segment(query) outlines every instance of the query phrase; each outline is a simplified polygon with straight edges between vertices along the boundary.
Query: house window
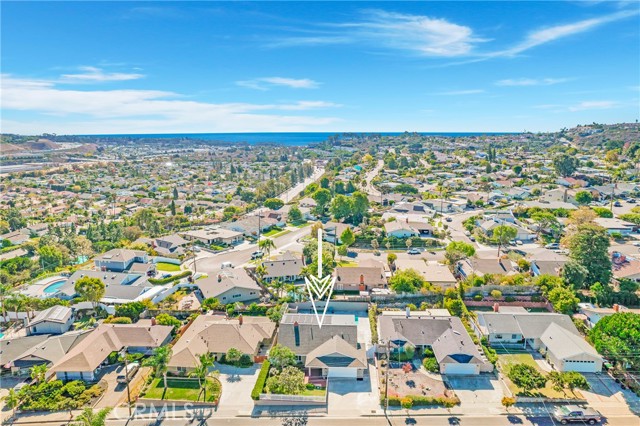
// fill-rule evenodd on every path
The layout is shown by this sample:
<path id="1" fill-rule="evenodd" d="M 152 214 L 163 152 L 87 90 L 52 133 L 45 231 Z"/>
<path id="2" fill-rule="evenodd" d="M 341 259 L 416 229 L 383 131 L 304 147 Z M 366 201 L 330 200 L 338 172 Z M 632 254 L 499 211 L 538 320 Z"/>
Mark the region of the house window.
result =
<path id="1" fill-rule="evenodd" d="M 516 334 L 512 334 L 512 339 L 514 339 L 514 340 L 518 338 L 518 335 Z"/>
<path id="2" fill-rule="evenodd" d="M 497 339 L 502 339 L 502 335 L 500 334 L 498 334 L 494 337 Z"/>
<path id="3" fill-rule="evenodd" d="M 182 366 L 178 367 L 177 366 L 177 371 L 181 373 L 187 372 L 186 371 L 186 367 L 180 367 Z"/>
<path id="4" fill-rule="evenodd" d="M 300 346 L 300 342 L 299 327 L 295 326 L 294 328 L 294 332 L 295 346 Z"/>

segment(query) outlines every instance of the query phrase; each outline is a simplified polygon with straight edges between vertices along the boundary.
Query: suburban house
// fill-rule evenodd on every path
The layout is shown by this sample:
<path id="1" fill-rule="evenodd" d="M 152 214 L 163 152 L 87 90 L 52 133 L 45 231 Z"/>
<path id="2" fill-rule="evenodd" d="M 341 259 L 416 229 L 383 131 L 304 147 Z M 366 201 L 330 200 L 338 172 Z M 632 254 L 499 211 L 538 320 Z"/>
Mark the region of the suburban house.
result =
<path id="1" fill-rule="evenodd" d="M 377 348 L 378 354 L 386 353 L 388 347 L 392 349 L 388 359 L 393 360 L 394 355 L 402 352 L 406 344 L 413 346 L 420 352 L 427 348 L 432 349 L 437 360 L 442 374 L 457 375 L 477 375 L 483 372 L 493 372 L 493 365 L 483 357 L 458 317 L 429 315 L 427 311 L 413 312 L 395 312 L 384 315 L 378 316 L 379 343 Z"/>
<path id="2" fill-rule="evenodd" d="M 304 264 L 302 258 L 294 256 L 291 252 L 288 251 L 272 260 L 264 261 L 262 264 L 266 271 L 266 275 L 262 278 L 269 283 L 273 280 L 278 280 L 284 282 L 293 282 L 302 279 L 302 269 L 304 268 Z"/>
<path id="3" fill-rule="evenodd" d="M 395 264 L 397 270 L 402 271 L 400 270 L 412 269 L 418 272 L 425 280 L 433 285 L 445 289 L 455 287 L 457 282 L 454 276 L 446 265 L 441 264 L 435 261 L 426 261 L 422 259 L 396 259 Z"/>
<path id="4" fill-rule="evenodd" d="M 212 274 L 205 278 L 196 281 L 196 284 L 200 290 L 204 298 L 217 298 L 223 304 L 239 302 L 255 301 L 260 298 L 261 288 L 245 269 L 241 268 L 227 268 Z"/>
<path id="5" fill-rule="evenodd" d="M 347 228 L 351 228 L 353 230 L 352 226 L 347 224 L 334 222 L 327 222 L 323 227 L 323 240 L 329 242 L 333 244 L 341 244 L 340 237 Z"/>
<path id="6" fill-rule="evenodd" d="M 624 306 L 618 304 L 614 304 L 611 308 L 607 307 L 597 307 L 590 303 L 579 303 L 579 313 L 585 316 L 588 324 L 591 328 L 592 327 L 603 318 L 612 315 L 619 312 L 630 312 L 640 314 L 640 309 L 631 309 Z"/>
<path id="7" fill-rule="evenodd" d="M 477 324 L 473 323 L 474 328 L 479 337 L 485 337 L 490 345 L 497 348 L 508 347 L 529 347 L 535 350 L 539 349 L 542 343 L 541 338 L 551 324 L 555 324 L 578 336 L 579 333 L 570 317 L 564 314 L 552 313 L 534 313 L 520 307 L 500 307 L 500 312 L 477 312 Z"/>
<path id="8" fill-rule="evenodd" d="M 278 332 L 278 343 L 288 347 L 295 353 L 299 361 L 304 364 L 309 377 L 336 378 L 348 378 L 363 380 L 368 367 L 365 349 L 359 346 L 358 339 L 357 324 L 353 315 L 326 315 L 322 327 L 318 326 L 317 320 L 314 314 L 288 314 L 283 315 Z"/>
<path id="9" fill-rule="evenodd" d="M 336 291 L 368 291 L 374 288 L 387 288 L 387 277 L 385 271 L 384 264 L 378 261 L 372 259 L 361 261 L 357 267 L 337 267 L 335 270 L 336 281 L 335 286 Z"/>
<path id="10" fill-rule="evenodd" d="M 385 222 L 384 227 L 385 231 L 388 236 L 399 238 L 403 238 L 416 237 L 420 235 L 420 232 L 415 228 L 407 221 L 397 220 L 393 220 L 395 221 Z"/>
<path id="11" fill-rule="evenodd" d="M 30 239 L 30 236 L 18 230 L 10 232 L 0 235 L 0 241 L 7 241 L 11 243 L 11 245 L 18 245 L 22 244 L 26 242 Z"/>
<path id="12" fill-rule="evenodd" d="M 546 353 L 546 357 L 550 364 L 557 370 L 562 372 L 569 371 L 596 373 L 602 371 L 603 359 L 592 346 L 587 343 L 581 336 L 575 334 L 561 326 L 555 323 L 551 323 L 544 332 L 541 337 L 541 349 Z"/>
<path id="13" fill-rule="evenodd" d="M 244 317 L 230 318 L 219 315 L 199 315 L 176 343 L 173 348 L 173 354 L 168 364 L 169 371 L 176 374 L 185 374 L 193 370 L 199 361 L 199 356 L 206 353 L 211 354 L 218 360 L 232 348 L 237 349 L 244 354 L 250 355 L 257 362 L 263 361 L 259 356 L 266 353 L 272 342 L 276 324 L 266 317 Z"/>
<path id="14" fill-rule="evenodd" d="M 129 269 L 134 262 L 141 263 L 148 263 L 147 253 L 145 251 L 124 249 L 113 249 L 94 258 L 96 268 L 102 271 L 123 272 Z"/>
<path id="15" fill-rule="evenodd" d="M 37 335 L 45 339 L 32 344 L 27 341 L 23 342 L 27 344 L 23 351 L 15 356 L 11 356 L 3 357 L 3 364 L 8 365 L 12 374 L 23 375 L 29 374 L 31 368 L 37 365 L 45 364 L 49 367 L 54 364 L 91 333 L 90 329 L 70 332 L 60 335 L 51 336 L 47 335 Z M 11 340 L 11 343 L 15 346 L 20 347 L 20 342 L 17 340 L 28 339 L 28 337 Z"/>
<path id="16" fill-rule="evenodd" d="M 624 221 L 620 219 L 616 218 L 603 218 L 599 217 L 594 220 L 596 224 L 604 228 L 610 234 L 614 234 L 618 233 L 624 236 L 629 236 L 633 232 L 636 225 L 630 222 Z"/>
<path id="17" fill-rule="evenodd" d="M 622 279 L 629 279 L 637 282 L 640 281 L 640 260 L 629 258 L 618 252 L 614 252 L 612 256 L 612 272 L 614 277 L 619 280 Z"/>
<path id="18" fill-rule="evenodd" d="M 44 310 L 40 312 L 32 319 L 28 323 L 26 327 L 28 335 L 41 334 L 62 334 L 68 331 L 71 327 L 74 321 L 74 316 L 71 308 L 59 305 L 56 305 Z"/>
<path id="19" fill-rule="evenodd" d="M 126 348 L 129 353 L 140 353 L 149 354 L 155 348 L 168 344 L 171 339 L 172 326 L 155 325 L 151 320 L 141 320 L 134 324 L 102 324 L 74 347 L 63 357 L 55 363 L 51 370 L 56 374 L 56 378 L 60 380 L 73 380 L 96 381 L 103 363 L 112 352 L 118 352 Z"/>
<path id="20" fill-rule="evenodd" d="M 539 248 L 529 252 L 526 257 L 530 262 L 531 272 L 536 276 L 545 274 L 548 275 L 560 276 L 561 273 L 564 266 L 568 261 L 568 257 L 565 255 L 557 253 L 545 248 Z"/>
<path id="21" fill-rule="evenodd" d="M 473 275 L 482 277 L 486 274 L 497 275 L 507 275 L 516 273 L 516 265 L 511 260 L 504 258 L 497 259 L 493 258 L 489 259 L 485 259 L 471 258 L 458 262 L 456 270 L 464 279 Z"/>
<path id="22" fill-rule="evenodd" d="M 157 238 L 153 241 L 152 245 L 158 254 L 162 256 L 178 256 L 184 254 L 184 248 L 189 242 L 178 234 L 172 234 L 166 236 Z"/>
<path id="23" fill-rule="evenodd" d="M 196 240 L 203 244 L 209 246 L 213 244 L 218 244 L 233 245 L 241 243 L 244 238 L 241 232 L 218 227 L 210 227 L 204 229 L 187 231 L 181 234 L 184 238 L 190 241 Z"/>
<path id="24" fill-rule="evenodd" d="M 260 229 L 260 234 L 268 231 L 273 227 L 279 225 L 280 221 L 268 217 L 260 216 L 255 216 L 247 216 L 234 222 L 230 222 L 223 224 L 224 228 L 240 233 L 247 237 L 258 235 L 258 229 Z"/>

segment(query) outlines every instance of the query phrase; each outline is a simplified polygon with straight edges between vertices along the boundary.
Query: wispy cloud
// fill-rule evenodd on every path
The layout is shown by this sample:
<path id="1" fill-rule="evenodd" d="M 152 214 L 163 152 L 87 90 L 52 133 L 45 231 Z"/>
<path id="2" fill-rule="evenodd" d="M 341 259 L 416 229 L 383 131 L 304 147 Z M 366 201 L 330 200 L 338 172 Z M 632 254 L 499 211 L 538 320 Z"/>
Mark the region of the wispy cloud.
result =
<path id="1" fill-rule="evenodd" d="M 514 56 L 532 48 L 558 40 L 567 37 L 589 31 L 602 25 L 638 15 L 638 10 L 626 10 L 596 18 L 588 19 L 566 24 L 557 25 L 537 30 L 530 33 L 519 43 L 508 49 L 491 53 L 487 55 L 488 57 L 502 56 Z"/>
<path id="2" fill-rule="evenodd" d="M 10 75 L 2 75 L 0 100 L 4 110 L 28 111 L 40 115 L 37 128 L 33 128 L 33 122 L 19 122 L 3 120 L 4 130 L 15 132 L 49 131 L 59 133 L 135 133 L 156 132 L 267 131 L 299 131 L 342 121 L 334 117 L 298 114 L 337 108 L 339 104 L 327 101 L 307 100 L 285 103 L 256 104 L 252 103 L 217 103 L 193 101 L 178 93 L 158 90 L 69 90 L 59 87 L 59 82 L 16 78 Z M 55 116 L 55 121 L 46 119 Z"/>
<path id="3" fill-rule="evenodd" d="M 135 73 L 109 73 L 100 68 L 91 66 L 78 67 L 81 72 L 72 74 L 64 74 L 60 77 L 62 82 L 100 82 L 119 81 L 136 80 L 145 77 L 145 74 Z"/>
<path id="4" fill-rule="evenodd" d="M 619 102 L 608 100 L 601 101 L 584 101 L 577 104 L 569 107 L 568 110 L 573 112 L 577 111 L 592 110 L 596 110 L 609 109 L 614 108 L 619 106 Z"/>
<path id="5" fill-rule="evenodd" d="M 359 20 L 342 23 L 327 23 L 321 24 L 317 34 L 309 36 L 296 36 L 282 38 L 267 44 L 271 47 L 304 46 L 359 43 L 377 47 L 383 47 L 405 51 L 420 56 L 443 57 L 451 57 L 467 55 L 473 50 L 474 45 L 485 40 L 474 35 L 471 28 L 451 22 L 445 19 L 426 16 L 396 13 L 375 9 L 363 11 Z"/>
<path id="6" fill-rule="evenodd" d="M 295 89 L 314 89 L 319 87 L 321 83 L 310 79 L 299 79 L 280 77 L 265 77 L 261 78 L 249 80 L 239 81 L 235 82 L 239 86 L 257 90 L 261 90 L 265 91 L 274 86 L 282 86 Z"/>
<path id="7" fill-rule="evenodd" d="M 467 90 L 460 90 L 448 91 L 436 93 L 437 95 L 448 96 L 470 95 L 475 94 L 485 93 L 485 90 L 481 89 L 469 89 Z"/>
<path id="8" fill-rule="evenodd" d="M 494 84 L 497 86 L 546 86 L 553 85 L 566 82 L 571 79 L 565 78 L 544 78 L 540 79 L 528 78 L 517 78 L 515 79 L 507 79 L 496 81 Z"/>

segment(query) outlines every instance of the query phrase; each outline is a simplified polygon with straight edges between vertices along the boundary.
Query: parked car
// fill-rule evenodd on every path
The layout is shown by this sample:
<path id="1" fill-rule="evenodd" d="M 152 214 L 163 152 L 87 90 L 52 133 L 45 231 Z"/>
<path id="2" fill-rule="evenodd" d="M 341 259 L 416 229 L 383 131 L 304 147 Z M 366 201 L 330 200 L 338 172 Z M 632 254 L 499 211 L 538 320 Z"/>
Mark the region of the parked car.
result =
<path id="1" fill-rule="evenodd" d="M 221 269 L 229 268 L 233 268 L 235 266 L 232 263 L 227 261 L 228 262 L 222 262 L 221 265 Z"/>
<path id="2" fill-rule="evenodd" d="M 544 246 L 546 247 L 544 248 L 553 250 L 555 249 L 559 249 L 560 246 L 559 243 L 551 243 Z"/>
<path id="3" fill-rule="evenodd" d="M 450 217 L 446 217 L 445 220 L 447 222 L 452 222 L 452 218 Z"/>
<path id="4" fill-rule="evenodd" d="M 253 260 L 262 258 L 264 256 L 264 252 L 260 251 L 256 251 L 251 254 L 251 259 Z"/>
<path id="5" fill-rule="evenodd" d="M 413 255 L 420 254 L 420 250 L 416 248 L 412 248 L 408 250 L 407 253 Z"/>
<path id="6" fill-rule="evenodd" d="M 617 207 L 622 207 L 622 205 L 619 201 L 615 201 L 617 202 L 614 202 L 614 206 Z"/>
<path id="7" fill-rule="evenodd" d="M 601 422 L 602 416 L 598 411 L 590 408 L 584 408 L 577 405 L 567 405 L 558 407 L 553 411 L 552 415 L 555 420 L 560 421 L 561 424 L 567 424 L 571 422 L 584 422 L 592 425 Z"/>
<path id="8" fill-rule="evenodd" d="M 519 240 L 515 240 L 517 246 L 518 245 L 523 245 L 523 241 Z"/>
<path id="9" fill-rule="evenodd" d="M 633 198 L 631 198 L 626 201 L 631 204 L 635 204 L 636 202 L 637 201 Z"/>
<path id="10" fill-rule="evenodd" d="M 162 274 L 161 277 L 162 279 L 171 277 L 173 275 L 169 273 L 164 273 L 166 274 Z"/>
<path id="11" fill-rule="evenodd" d="M 632 245 L 638 247 L 640 247 L 640 241 L 636 241 L 632 242 Z"/>
<path id="12" fill-rule="evenodd" d="M 563 255 L 568 255 L 570 253 L 569 250 L 563 249 L 556 249 L 558 250 L 553 250 L 555 253 Z"/>
<path id="13" fill-rule="evenodd" d="M 469 237 L 470 241 L 475 242 L 476 240 L 474 236 L 471 236 Z"/>
<path id="14" fill-rule="evenodd" d="M 132 362 L 125 367 L 120 375 L 118 375 L 116 379 L 117 383 L 121 383 L 124 384 L 131 381 L 131 380 L 134 376 L 138 370 L 140 365 L 136 362 Z"/>

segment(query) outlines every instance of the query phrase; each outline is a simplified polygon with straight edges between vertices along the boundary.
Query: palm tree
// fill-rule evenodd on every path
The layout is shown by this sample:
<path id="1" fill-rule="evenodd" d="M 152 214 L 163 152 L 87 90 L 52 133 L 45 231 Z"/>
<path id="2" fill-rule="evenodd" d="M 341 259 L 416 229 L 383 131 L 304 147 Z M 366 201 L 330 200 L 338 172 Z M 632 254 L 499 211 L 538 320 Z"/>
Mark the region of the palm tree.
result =
<path id="1" fill-rule="evenodd" d="M 33 366 L 30 370 L 30 375 L 31 379 L 35 381 L 36 383 L 40 383 L 44 381 L 46 375 L 47 369 L 48 369 L 46 364 L 41 364 Z"/>
<path id="2" fill-rule="evenodd" d="M 94 412 L 92 408 L 85 408 L 81 414 L 77 418 L 78 422 L 74 423 L 74 426 L 104 426 L 106 423 L 106 417 L 110 412 L 112 408 L 104 408 L 96 412 Z"/>
<path id="3" fill-rule="evenodd" d="M 194 369 L 189 375 L 189 376 L 197 378 L 201 389 L 204 393 L 204 401 L 206 401 L 206 380 L 209 373 L 209 368 L 214 365 L 214 359 L 210 353 L 200 354 L 197 364 Z"/>
<path id="4" fill-rule="evenodd" d="M 281 297 L 281 293 L 283 288 L 284 288 L 284 283 L 278 279 L 275 279 L 271 281 L 271 285 L 276 292 L 277 296 L 277 297 Z"/>
<path id="5" fill-rule="evenodd" d="M 12 294 L 6 301 L 7 307 L 10 307 L 14 310 L 15 316 L 16 321 L 18 317 L 18 312 L 25 308 L 26 302 L 26 297 L 22 294 Z"/>
<path id="6" fill-rule="evenodd" d="M 13 291 L 12 287 L 7 284 L 0 284 L 0 301 L 2 312 L 3 320 L 7 319 L 6 318 L 6 308 L 5 301 L 12 296 L 12 291 Z"/>
<path id="7" fill-rule="evenodd" d="M 7 407 L 13 410 L 12 415 L 14 418 L 15 416 L 15 411 L 17 407 L 18 407 L 20 403 L 20 399 L 17 392 L 12 388 L 11 388 L 6 396 L 2 398 L 5 402 Z"/>
<path id="8" fill-rule="evenodd" d="M 270 256 L 271 250 L 276 248 L 275 241 L 274 243 L 273 239 L 268 238 L 264 238 L 258 242 L 258 246 L 261 250 L 265 250 L 267 251 L 269 256 Z"/>
<path id="9" fill-rule="evenodd" d="M 262 264 L 261 264 L 256 267 L 255 272 L 261 280 L 263 279 L 267 272 L 266 267 Z"/>
<path id="10" fill-rule="evenodd" d="M 172 351 L 171 347 L 167 346 L 160 346 L 162 347 L 155 348 L 153 352 L 153 356 L 145 360 L 144 365 L 154 367 L 156 377 L 163 376 L 164 391 L 166 394 L 167 386 L 167 375 L 168 363 L 172 355 Z"/>

